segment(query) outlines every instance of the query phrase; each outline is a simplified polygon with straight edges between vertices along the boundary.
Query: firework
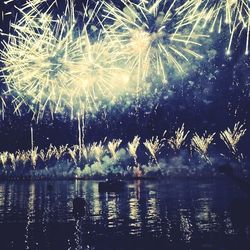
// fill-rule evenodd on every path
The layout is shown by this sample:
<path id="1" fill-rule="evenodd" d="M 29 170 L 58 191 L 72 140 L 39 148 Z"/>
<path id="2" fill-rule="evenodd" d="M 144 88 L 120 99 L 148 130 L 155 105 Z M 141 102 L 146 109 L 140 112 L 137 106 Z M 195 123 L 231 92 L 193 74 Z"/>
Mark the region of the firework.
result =
<path id="1" fill-rule="evenodd" d="M 8 41 L 3 43 L 4 49 L 1 53 L 1 60 L 4 65 L 3 72 L 4 79 L 8 87 L 8 93 L 14 95 L 15 112 L 20 113 L 20 109 L 24 104 L 29 106 L 32 111 L 42 117 L 45 110 L 49 108 L 52 113 L 62 112 L 64 107 L 70 108 L 73 114 L 77 107 L 77 113 L 83 113 L 87 110 L 97 109 L 100 99 L 113 97 L 115 92 L 114 87 L 117 83 L 116 76 L 123 72 L 120 68 L 113 66 L 118 64 L 118 60 L 114 53 L 109 49 L 110 45 L 106 42 L 102 41 L 101 32 L 94 24 L 97 22 L 101 25 L 97 15 L 102 5 L 98 1 L 93 9 L 89 9 L 88 2 L 81 15 L 76 16 L 73 1 L 69 0 L 63 15 L 54 18 L 50 10 L 56 2 L 55 0 L 44 12 L 39 9 L 40 1 L 30 2 L 18 11 L 23 15 L 20 20 L 11 24 L 12 34 L 8 34 Z M 77 27 L 77 18 L 82 20 L 83 24 L 82 28 Z M 95 32 L 95 40 L 91 39 L 91 32 Z"/>
<path id="2" fill-rule="evenodd" d="M 38 147 L 35 147 L 34 149 L 28 152 L 30 155 L 31 163 L 33 168 L 35 168 L 35 167 L 37 163 L 38 155 L 39 157 L 38 151 Z"/>
<path id="3" fill-rule="evenodd" d="M 11 166 L 14 172 L 16 169 L 16 159 L 15 154 L 11 153 L 9 153 L 9 157 L 11 164 Z"/>
<path id="4" fill-rule="evenodd" d="M 158 154 L 159 154 L 161 149 L 164 145 L 164 141 L 159 139 L 158 137 L 152 137 L 151 139 L 147 140 L 143 143 L 145 147 L 146 147 L 149 152 L 151 156 L 154 160 L 156 163 L 157 164 L 158 164 L 157 155 Z"/>
<path id="5" fill-rule="evenodd" d="M 80 149 L 81 156 L 85 157 L 83 158 L 87 160 L 88 159 L 88 155 L 89 151 L 88 153 L 88 148 L 84 146 Z"/>
<path id="6" fill-rule="evenodd" d="M 46 161 L 46 155 L 44 150 L 42 150 L 44 149 L 40 150 L 39 155 L 40 159 L 44 162 Z"/>
<path id="7" fill-rule="evenodd" d="M 121 145 L 122 141 L 121 139 L 114 139 L 106 143 L 106 137 L 103 141 L 91 143 L 88 147 L 79 148 L 79 145 L 74 145 L 70 147 L 67 145 L 63 145 L 59 147 L 51 145 L 45 150 L 39 150 L 35 146 L 33 150 L 23 151 L 19 150 L 13 153 L 5 151 L 6 152 L 0 152 L 0 162 L 1 168 L 0 174 L 5 175 L 14 171 L 23 170 L 25 175 L 27 169 L 33 171 L 34 168 L 37 171 L 42 168 L 48 171 L 48 166 L 60 166 L 65 161 L 67 161 L 66 167 L 78 167 L 83 164 L 91 173 L 91 167 L 98 168 L 99 173 L 104 173 L 104 168 L 110 164 L 112 164 L 115 170 L 116 165 L 119 168 L 115 163 L 118 158 L 118 149 Z M 238 156 L 238 144 L 240 140 L 245 134 L 244 124 L 237 122 L 233 129 L 228 128 L 224 131 L 220 133 L 220 137 L 225 143 L 232 154 L 240 161 L 242 158 L 242 154 Z M 209 145 L 213 144 L 215 133 L 209 134 L 206 132 L 201 136 L 196 133 L 192 136 L 190 148 L 192 148 L 204 159 L 211 164 L 208 154 Z M 158 159 L 161 152 L 161 148 L 165 145 L 166 131 L 165 131 L 162 138 L 154 137 L 145 140 L 144 145 L 145 154 L 151 154 L 147 165 L 152 167 L 154 162 L 158 170 L 159 168 Z M 132 173 L 137 177 L 139 177 L 143 174 L 142 169 L 146 174 L 145 166 L 141 166 L 137 160 L 138 156 L 138 149 L 140 145 L 140 136 L 135 136 L 132 141 L 128 143 L 127 150 L 129 154 L 133 159 L 134 165 L 128 168 L 130 174 L 132 169 Z M 168 141 L 172 149 L 176 151 L 185 145 L 186 139 L 189 131 L 185 131 L 184 123 L 182 126 L 175 131 L 175 136 L 171 137 Z M 119 164 L 126 164 L 128 167 L 127 157 L 120 155 Z M 113 161 L 107 160 L 107 154 L 111 154 Z M 84 160 L 78 157 L 78 154 L 81 149 L 81 155 L 84 155 Z M 68 162 L 69 159 L 71 163 Z"/>
<path id="8" fill-rule="evenodd" d="M 71 158 L 74 162 L 75 166 L 77 163 L 77 152 L 78 146 L 74 146 L 76 147 L 70 148 L 68 149 L 68 153 Z"/>
<path id="9" fill-rule="evenodd" d="M 128 143 L 128 147 L 127 149 L 131 157 L 133 157 L 134 161 L 136 166 L 138 166 L 137 159 L 137 150 L 140 144 L 140 138 L 139 136 L 135 136 L 133 140 L 133 141 Z"/>
<path id="10" fill-rule="evenodd" d="M 19 150 L 17 153 L 18 157 L 17 158 L 22 162 L 23 168 L 28 160 L 28 156 L 27 152 L 23 151 L 20 152 Z"/>
<path id="11" fill-rule="evenodd" d="M 235 124 L 233 130 L 232 130 L 229 128 L 228 128 L 220 133 L 220 137 L 226 145 L 232 154 L 236 156 L 238 151 L 238 149 L 237 147 L 240 140 L 245 134 L 246 133 L 246 129 L 244 129 L 244 124 L 240 124 L 240 122 L 239 122 Z"/>
<path id="12" fill-rule="evenodd" d="M 113 159 L 116 160 L 117 158 L 117 151 L 119 147 L 122 142 L 122 140 L 120 139 L 115 139 L 113 140 L 108 142 L 108 145 L 107 145 Z"/>
<path id="13" fill-rule="evenodd" d="M 183 72 L 182 61 L 188 61 L 188 55 L 197 58 L 202 58 L 199 54 L 193 50 L 193 46 L 201 46 L 198 40 L 203 35 L 194 34 L 190 35 L 185 33 L 184 29 L 188 29 L 186 24 L 179 23 L 180 15 L 173 14 L 177 1 L 168 2 L 167 0 L 143 1 L 134 1 L 136 2 L 121 0 L 125 8 L 122 10 L 115 6 L 105 2 L 106 12 L 105 19 L 110 19 L 114 23 L 106 28 L 106 31 L 124 56 L 125 58 L 125 64 L 130 67 L 132 79 L 134 75 L 138 82 L 143 81 L 153 72 L 160 76 L 163 82 L 167 82 L 167 74 L 166 65 L 173 65 L 179 72 Z"/>
<path id="14" fill-rule="evenodd" d="M 120 74 L 126 74 L 124 70 L 118 66 L 120 60 L 116 53 L 112 52 L 110 44 L 105 41 L 98 41 L 91 45 L 88 34 L 83 37 L 84 50 L 82 55 L 82 59 L 75 64 L 71 71 L 75 78 L 74 82 L 73 82 L 70 94 L 74 99 L 72 100 L 80 100 L 80 104 L 83 104 L 85 109 L 93 111 L 98 109 L 100 97 L 107 99 L 111 102 L 114 102 L 119 91 L 119 88 L 122 88 L 122 83 L 117 80 Z"/>
<path id="15" fill-rule="evenodd" d="M 0 154 L 0 158 L 2 165 L 3 169 L 7 168 L 6 167 L 6 165 L 8 158 L 8 152 L 3 152 Z"/>
<path id="16" fill-rule="evenodd" d="M 211 163 L 208 156 L 208 146 L 212 143 L 214 139 L 215 133 L 211 134 L 207 134 L 207 132 L 206 132 L 202 135 L 204 136 L 199 136 L 196 132 L 193 136 L 191 140 L 191 145 L 194 149 L 194 150 L 200 154 L 202 158 L 204 158 L 207 162 Z"/>
<path id="17" fill-rule="evenodd" d="M 183 123 L 182 126 L 175 131 L 175 136 L 174 136 L 169 139 L 168 138 L 168 143 L 172 149 L 176 151 L 177 150 L 179 150 L 185 143 L 185 139 L 186 141 L 187 136 L 189 133 L 189 131 L 188 130 L 185 134 L 185 126 Z"/>
<path id="18" fill-rule="evenodd" d="M 188 20 L 193 20 L 191 21 L 196 23 L 193 27 L 193 32 L 199 24 L 203 23 L 203 28 L 209 27 L 210 32 L 218 31 L 219 34 L 226 28 L 228 28 L 230 36 L 229 37 L 229 41 L 226 50 L 226 54 L 230 56 L 232 48 L 234 38 L 242 34 L 246 34 L 246 47 L 245 54 L 248 55 L 249 53 L 249 45 L 250 23 L 250 0 L 213 0 L 215 1 L 207 0 L 187 0 L 178 10 L 179 12 L 184 13 Z"/>
<path id="19" fill-rule="evenodd" d="M 60 159 L 65 153 L 66 151 L 67 153 L 68 148 L 68 144 L 64 145 L 61 145 L 58 150 L 58 156 L 60 156 L 55 158 Z"/>
<path id="20" fill-rule="evenodd" d="M 101 159 L 103 155 L 105 152 L 104 146 L 101 140 L 99 143 L 95 142 L 91 145 L 90 149 L 90 153 L 92 156 L 93 157 L 100 163 L 101 163 Z"/>
<path id="21" fill-rule="evenodd" d="M 15 111 L 19 111 L 19 109 L 23 104 L 27 104 L 34 111 L 38 106 L 39 112 L 45 110 L 46 106 L 54 104 L 56 108 L 60 106 L 61 98 L 67 88 L 64 83 L 73 81 L 64 68 L 69 67 L 67 58 L 74 52 L 68 50 L 76 46 L 72 46 L 72 36 L 62 20 L 56 23 L 55 31 L 52 26 L 52 16 L 48 13 L 36 13 L 33 8 L 31 12 L 25 13 L 23 18 L 18 22 L 10 25 L 15 32 L 9 35 L 9 43 L 4 42 L 5 50 L 2 54 L 2 61 L 5 66 L 4 77 L 10 92 L 16 94 L 14 101 L 16 107 Z M 65 32 L 66 34 L 63 38 L 62 35 Z"/>

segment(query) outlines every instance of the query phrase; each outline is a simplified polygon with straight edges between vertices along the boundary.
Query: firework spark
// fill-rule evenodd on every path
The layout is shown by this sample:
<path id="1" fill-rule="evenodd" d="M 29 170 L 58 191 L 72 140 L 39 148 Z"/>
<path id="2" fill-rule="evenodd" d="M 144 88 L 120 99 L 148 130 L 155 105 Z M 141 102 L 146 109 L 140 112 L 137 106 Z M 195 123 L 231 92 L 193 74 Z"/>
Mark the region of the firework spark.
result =
<path id="1" fill-rule="evenodd" d="M 0 7 L 2 7 L 0 13 L 0 24 L 2 21 L 2 24 L 5 20 L 5 17 L 12 16 L 13 12 L 12 14 L 11 6 L 10 8 L 9 5 L 13 4 L 14 0 L 5 0 L 7 1 L 3 1 L 3 6 Z M 0 27 L 0 35 L 3 31 Z"/>

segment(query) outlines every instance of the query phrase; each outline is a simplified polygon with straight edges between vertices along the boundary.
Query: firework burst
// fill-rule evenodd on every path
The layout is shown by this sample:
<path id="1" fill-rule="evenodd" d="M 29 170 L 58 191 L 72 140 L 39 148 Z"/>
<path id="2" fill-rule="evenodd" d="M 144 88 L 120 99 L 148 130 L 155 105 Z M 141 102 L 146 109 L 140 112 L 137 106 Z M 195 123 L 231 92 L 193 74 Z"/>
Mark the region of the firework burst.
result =
<path id="1" fill-rule="evenodd" d="M 71 61 L 75 59 L 75 55 L 74 51 L 76 46 L 72 41 L 72 30 L 62 19 L 58 20 L 54 20 L 48 9 L 45 13 L 40 12 L 36 4 L 32 1 L 28 6 L 24 6 L 20 11 L 24 15 L 21 19 L 15 23 L 10 24 L 14 33 L 9 35 L 8 42 L 4 42 L 5 49 L 2 53 L 2 61 L 5 65 L 4 77 L 8 87 L 8 91 L 15 96 L 14 102 L 16 107 L 15 111 L 20 113 L 20 107 L 24 104 L 28 105 L 34 112 L 38 109 L 38 113 L 43 112 L 48 105 L 53 112 L 61 105 L 62 96 L 67 93 L 67 89 L 72 79 L 71 75 L 65 69 L 71 67 Z M 49 9 L 53 6 L 51 5 Z"/>
<path id="2" fill-rule="evenodd" d="M 72 68 L 71 73 L 75 78 L 71 87 L 70 94 L 73 98 L 72 100 L 79 100 L 79 103 L 83 104 L 87 109 L 92 111 L 97 110 L 102 98 L 103 99 L 107 99 L 111 102 L 115 101 L 120 89 L 122 89 L 122 84 L 127 83 L 126 80 L 117 82 L 117 78 L 128 73 L 120 67 L 120 60 L 118 54 L 111 50 L 111 46 L 106 40 L 102 40 L 98 39 L 98 42 L 91 44 L 88 34 L 81 38 L 85 41 L 81 41 L 83 45 L 83 49 L 82 56 L 81 60 L 77 61 Z"/>
<path id="3" fill-rule="evenodd" d="M 105 18 L 113 21 L 113 24 L 108 26 L 106 30 L 109 35 L 120 49 L 121 53 L 125 56 L 125 62 L 129 67 L 132 74 L 138 82 L 143 81 L 152 73 L 159 75 L 163 82 L 167 82 L 167 74 L 166 65 L 173 65 L 179 72 L 183 73 L 182 61 L 188 61 L 190 56 L 197 58 L 202 58 L 199 54 L 193 50 L 193 46 L 201 46 L 198 39 L 204 36 L 195 34 L 190 35 L 187 31 L 187 23 L 181 23 L 178 13 L 174 13 L 177 1 L 158 0 L 152 1 L 128 1 L 122 0 L 124 7 L 122 10 L 115 6 L 105 2 L 106 12 Z"/>
<path id="4" fill-rule="evenodd" d="M 40 10 L 43 3 L 47 4 L 47 1 L 31 1 L 18 10 L 22 16 L 18 21 L 11 24 L 12 34 L 8 34 L 8 41 L 3 43 L 5 49 L 1 53 L 1 60 L 4 65 L 4 79 L 8 87 L 8 93 L 14 95 L 15 112 L 20 113 L 21 107 L 25 104 L 36 114 L 38 118 L 43 116 L 44 112 L 47 108 L 53 113 L 61 112 L 64 107 L 70 108 L 73 114 L 77 108 L 77 113 L 92 109 L 97 109 L 99 99 L 105 97 L 114 96 L 114 82 L 117 75 L 124 71 L 113 66 L 118 60 L 109 48 L 111 46 L 106 42 L 102 42 L 101 32 L 100 28 L 102 24 L 98 14 L 101 8 L 101 4 L 97 2 L 93 9 L 89 7 L 89 0 L 83 7 L 83 12 L 76 14 L 74 2 L 70 0 L 67 3 L 65 11 L 63 15 L 54 17 L 51 11 L 52 7 L 58 3 L 55 1 L 46 7 L 46 11 Z M 77 19 L 81 19 L 83 27 L 77 26 Z M 94 39 L 91 39 L 92 32 Z"/>

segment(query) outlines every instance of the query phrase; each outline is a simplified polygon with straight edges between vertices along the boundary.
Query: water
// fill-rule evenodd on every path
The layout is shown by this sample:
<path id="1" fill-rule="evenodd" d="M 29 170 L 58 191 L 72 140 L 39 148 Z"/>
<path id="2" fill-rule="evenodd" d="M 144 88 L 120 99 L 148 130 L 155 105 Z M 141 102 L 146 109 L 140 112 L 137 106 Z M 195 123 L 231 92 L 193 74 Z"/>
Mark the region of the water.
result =
<path id="1" fill-rule="evenodd" d="M 50 183 L 46 181 L 26 182 L 0 182 L 0 250 L 15 249 L 40 249 L 44 250 L 49 249 L 53 250 L 60 249 L 102 249 L 106 250 L 141 249 L 249 249 L 250 243 L 250 227 L 248 221 L 250 212 L 244 210 L 248 202 L 243 193 L 228 180 L 220 179 L 191 180 L 177 179 L 161 181 L 127 181 L 125 191 L 119 194 L 113 193 L 99 194 L 97 181 L 54 181 L 52 192 L 47 190 Z M 88 201 L 91 216 L 79 220 L 75 219 L 72 213 L 73 207 L 72 201 L 75 196 L 82 196 Z M 238 204 L 237 210 L 235 214 L 234 203 Z"/>

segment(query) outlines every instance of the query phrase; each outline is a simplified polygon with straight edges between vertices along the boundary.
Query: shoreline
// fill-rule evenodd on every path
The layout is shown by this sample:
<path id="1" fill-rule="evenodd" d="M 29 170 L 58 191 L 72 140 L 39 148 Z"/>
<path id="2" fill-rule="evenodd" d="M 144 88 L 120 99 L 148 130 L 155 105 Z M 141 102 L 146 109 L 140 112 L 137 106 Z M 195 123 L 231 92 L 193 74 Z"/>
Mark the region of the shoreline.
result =
<path id="1" fill-rule="evenodd" d="M 53 178 L 43 177 L 38 178 L 30 177 L 12 177 L 6 178 L 0 177 L 0 182 L 10 181 L 13 182 L 24 182 L 31 181 L 29 182 L 38 181 L 100 181 L 104 181 L 108 179 L 106 178 L 82 178 L 64 177 L 51 177 Z M 136 178 L 134 177 L 128 178 L 130 177 L 124 178 L 117 178 L 117 180 L 128 181 L 156 181 L 154 182 L 160 181 L 178 179 L 194 180 L 198 180 L 203 179 L 203 180 L 215 178 L 218 179 L 224 179 L 224 175 L 201 175 L 193 176 L 195 175 L 189 176 L 185 176 L 177 175 L 175 176 L 166 176 L 157 178 L 147 177 Z"/>

